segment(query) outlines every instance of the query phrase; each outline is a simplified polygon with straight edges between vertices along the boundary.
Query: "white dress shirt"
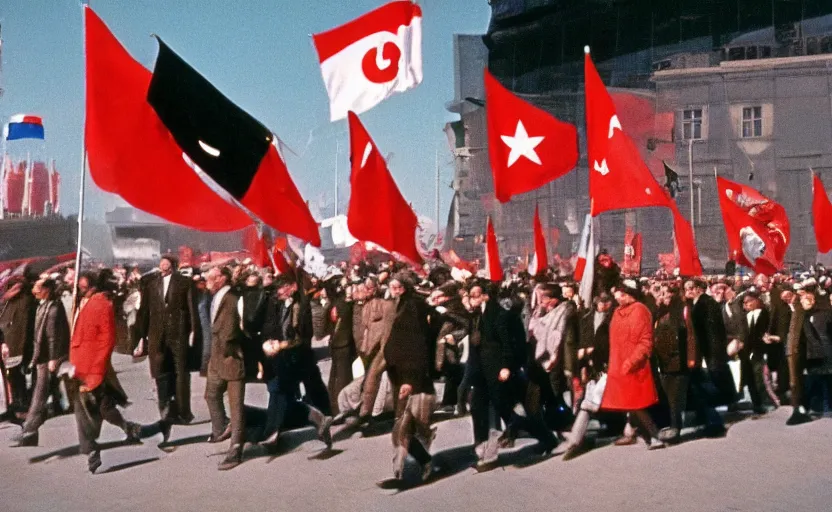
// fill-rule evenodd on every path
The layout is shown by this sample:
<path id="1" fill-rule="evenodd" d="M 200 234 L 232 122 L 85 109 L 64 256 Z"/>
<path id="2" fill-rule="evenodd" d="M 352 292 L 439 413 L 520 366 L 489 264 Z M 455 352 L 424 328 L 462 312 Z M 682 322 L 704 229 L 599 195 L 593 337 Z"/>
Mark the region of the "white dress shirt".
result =
<path id="1" fill-rule="evenodd" d="M 212 300 L 211 309 L 211 322 L 213 323 L 215 320 L 219 306 L 224 297 L 231 288 L 228 284 L 219 290 L 214 296 Z"/>
<path id="2" fill-rule="evenodd" d="M 163 277 L 163 298 L 165 298 L 165 302 L 167 302 L 166 297 L 167 299 L 167 293 L 170 283 L 172 275 L 173 274 L 169 274 L 169 275 Z"/>

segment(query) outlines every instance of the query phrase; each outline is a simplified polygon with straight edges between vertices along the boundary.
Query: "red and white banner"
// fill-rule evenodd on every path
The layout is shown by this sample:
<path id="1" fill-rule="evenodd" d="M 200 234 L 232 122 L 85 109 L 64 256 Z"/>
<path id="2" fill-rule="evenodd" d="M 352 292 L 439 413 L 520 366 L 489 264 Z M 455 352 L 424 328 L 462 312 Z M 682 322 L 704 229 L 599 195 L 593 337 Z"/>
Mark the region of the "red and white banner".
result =
<path id="1" fill-rule="evenodd" d="M 422 80 L 421 24 L 422 16 L 421 7 L 409 0 L 391 2 L 348 23 L 325 32 L 312 35 L 319 58 L 323 78 L 330 101 L 331 121 L 347 118 L 347 112 L 351 110 L 358 114 L 365 112 L 395 93 L 404 92 L 419 85 Z"/>

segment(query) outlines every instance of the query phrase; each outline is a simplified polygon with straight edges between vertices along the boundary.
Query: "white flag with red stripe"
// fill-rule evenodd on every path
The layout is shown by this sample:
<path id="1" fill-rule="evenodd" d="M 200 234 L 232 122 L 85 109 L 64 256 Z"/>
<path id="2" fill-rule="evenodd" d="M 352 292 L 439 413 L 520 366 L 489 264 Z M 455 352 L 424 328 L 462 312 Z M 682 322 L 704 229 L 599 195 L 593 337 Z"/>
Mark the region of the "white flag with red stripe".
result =
<path id="1" fill-rule="evenodd" d="M 318 54 L 324 82 L 330 101 L 331 121 L 347 118 L 347 112 L 351 110 L 358 114 L 365 112 L 395 93 L 404 92 L 417 86 L 422 80 L 421 24 L 422 16 L 421 7 L 409 0 L 391 2 L 348 23 L 325 32 L 313 35 L 313 40 Z"/>
<path id="2" fill-rule="evenodd" d="M 578 256 L 574 271 L 574 279 L 581 282 L 587 262 L 589 251 L 591 224 L 592 218 L 590 214 L 586 215 L 578 252 Z"/>

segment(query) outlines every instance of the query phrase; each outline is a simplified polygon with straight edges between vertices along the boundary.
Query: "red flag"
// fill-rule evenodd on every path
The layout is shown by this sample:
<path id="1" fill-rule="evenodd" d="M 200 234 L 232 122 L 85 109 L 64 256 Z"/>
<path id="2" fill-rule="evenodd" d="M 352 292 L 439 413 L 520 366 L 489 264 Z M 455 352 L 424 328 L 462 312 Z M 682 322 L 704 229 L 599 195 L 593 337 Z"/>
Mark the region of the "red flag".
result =
<path id="1" fill-rule="evenodd" d="M 642 238 L 640 233 L 635 233 L 633 229 L 629 227 L 625 230 L 624 251 L 624 260 L 622 266 L 622 272 L 627 275 L 639 275 L 641 271 Z"/>
<path id="2" fill-rule="evenodd" d="M 529 274 L 536 275 L 545 272 L 549 264 L 548 261 L 546 242 L 544 235 L 541 221 L 539 215 L 539 209 L 536 205 L 534 219 L 533 223 L 534 227 L 534 240 L 535 246 L 534 257 L 531 265 L 529 265 Z"/>
<path id="3" fill-rule="evenodd" d="M 818 252 L 825 253 L 832 250 L 832 205 L 828 197 L 822 181 L 818 175 L 813 173 L 813 221 L 818 250 Z"/>
<path id="4" fill-rule="evenodd" d="M 271 266 L 271 262 L 269 257 L 267 245 L 257 226 L 249 226 L 245 231 L 243 236 L 245 249 L 251 256 L 253 263 L 261 268 Z"/>
<path id="5" fill-rule="evenodd" d="M 731 259 L 742 265 L 753 268 L 755 272 L 770 275 L 782 268 L 783 262 L 790 240 L 790 224 L 784 208 L 779 204 L 764 196 L 753 188 L 719 177 L 717 181 L 720 205 L 729 245 Z"/>
<path id="6" fill-rule="evenodd" d="M 181 150 L 146 99 L 152 74 L 131 57 L 91 8 L 85 6 L 86 44 L 86 112 L 85 139 L 91 176 L 97 185 L 105 191 L 117 194 L 133 206 L 178 224 L 205 231 L 229 231 L 241 229 L 252 222 L 246 213 L 225 201 L 206 185 L 183 159 Z"/>
<path id="7" fill-rule="evenodd" d="M 590 173 L 589 183 L 591 203 L 591 214 L 595 216 L 606 211 L 653 206 L 668 206 L 671 201 L 664 189 L 655 179 L 642 159 L 638 150 L 628 135 L 624 132 L 613 102 L 592 61 L 587 47 L 585 51 L 585 85 L 588 158 Z"/>
<path id="8" fill-rule="evenodd" d="M 679 210 L 675 201 L 670 201 L 670 208 L 673 214 L 674 228 L 674 238 L 678 252 L 678 262 L 680 275 L 685 276 L 699 276 L 703 275 L 703 270 L 691 225 L 684 217 Z"/>
<path id="9" fill-rule="evenodd" d="M 488 279 L 492 281 L 503 281 L 503 272 L 500 260 L 498 244 L 490 215 L 487 221 L 486 244 L 486 270 L 488 274 Z"/>
<path id="10" fill-rule="evenodd" d="M 577 129 L 574 125 L 561 121 L 545 111 L 537 108 L 516 96 L 503 86 L 486 69 L 485 76 L 486 109 L 489 143 L 489 154 L 497 200 L 506 203 L 512 196 L 532 191 L 564 175 L 574 168 L 578 159 Z"/>
<path id="11" fill-rule="evenodd" d="M 402 195 L 388 169 L 386 164 L 374 142 L 356 115 L 351 111 L 348 116 L 350 133 L 351 155 L 351 193 L 347 218 L 349 232 L 357 239 L 374 243 L 391 252 L 396 252 L 414 262 L 421 263 L 422 259 L 416 246 L 416 229 L 418 225 L 417 216 Z"/>
<path id="12" fill-rule="evenodd" d="M 586 47 L 585 54 L 586 110 L 591 214 L 595 216 L 606 211 L 655 206 L 669 207 L 673 212 L 675 236 L 680 249 L 680 272 L 684 275 L 696 276 L 703 274 L 693 232 L 689 223 L 679 212 L 676 205 L 665 188 L 658 183 L 642 159 L 636 146 L 623 130 L 612 100 L 599 76 Z"/>

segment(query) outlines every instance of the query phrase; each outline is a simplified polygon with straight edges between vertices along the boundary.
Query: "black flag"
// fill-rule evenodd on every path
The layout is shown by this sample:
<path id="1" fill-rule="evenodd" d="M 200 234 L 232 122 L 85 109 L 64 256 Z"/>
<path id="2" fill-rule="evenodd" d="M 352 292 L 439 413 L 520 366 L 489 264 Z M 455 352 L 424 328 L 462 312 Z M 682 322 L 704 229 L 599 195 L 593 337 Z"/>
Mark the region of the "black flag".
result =
<path id="1" fill-rule="evenodd" d="M 675 198 L 677 194 L 681 191 L 681 187 L 678 174 L 670 167 L 669 167 L 667 163 L 663 161 L 665 171 L 666 181 L 665 186 L 668 190 L 671 196 L 671 198 Z"/>

